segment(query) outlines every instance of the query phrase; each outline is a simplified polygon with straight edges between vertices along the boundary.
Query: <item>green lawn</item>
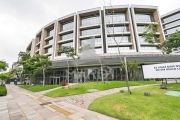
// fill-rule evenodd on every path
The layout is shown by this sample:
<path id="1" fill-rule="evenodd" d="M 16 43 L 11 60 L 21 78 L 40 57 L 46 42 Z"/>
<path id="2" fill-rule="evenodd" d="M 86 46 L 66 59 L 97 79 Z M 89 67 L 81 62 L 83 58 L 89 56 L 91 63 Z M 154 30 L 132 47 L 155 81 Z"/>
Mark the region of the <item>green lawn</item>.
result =
<path id="1" fill-rule="evenodd" d="M 86 93 L 88 92 L 88 89 L 96 89 L 100 91 L 114 88 L 122 87 L 126 86 L 126 82 L 124 81 L 108 81 L 108 84 L 105 84 L 101 82 L 95 83 L 97 82 L 82 83 L 75 85 L 71 86 L 70 89 L 66 88 L 62 89 L 61 88 L 53 91 L 51 91 L 45 94 L 46 96 L 53 97 L 58 97 L 67 96 Z M 155 84 L 158 82 L 152 81 L 131 81 L 129 82 L 131 86 L 134 86 L 146 84 Z"/>
<path id="2" fill-rule="evenodd" d="M 4 96 L 8 93 L 7 92 L 6 86 L 1 86 L 0 84 L 0 96 Z"/>
<path id="3" fill-rule="evenodd" d="M 167 84 L 167 89 L 169 90 L 180 91 L 180 83 L 170 83 L 172 84 Z"/>
<path id="4" fill-rule="evenodd" d="M 128 95 L 127 91 L 124 93 L 117 93 L 105 96 L 97 99 L 92 103 L 90 105 L 88 109 L 91 110 L 117 118 L 123 120 L 178 120 L 180 117 L 180 97 L 167 96 L 167 95 L 163 94 L 168 90 L 160 89 L 159 85 L 156 86 L 152 86 L 134 89 L 132 89 L 132 94 Z M 143 96 L 144 91 L 149 91 L 151 95 L 147 97 L 148 96 Z M 180 86 L 179 82 L 178 85 L 169 84 L 169 86 Z"/>
<path id="5" fill-rule="evenodd" d="M 58 87 L 60 87 L 60 85 L 47 85 L 43 86 L 41 85 L 29 86 L 19 85 L 19 87 L 26 89 L 33 92 L 37 92 L 46 90 Z"/>

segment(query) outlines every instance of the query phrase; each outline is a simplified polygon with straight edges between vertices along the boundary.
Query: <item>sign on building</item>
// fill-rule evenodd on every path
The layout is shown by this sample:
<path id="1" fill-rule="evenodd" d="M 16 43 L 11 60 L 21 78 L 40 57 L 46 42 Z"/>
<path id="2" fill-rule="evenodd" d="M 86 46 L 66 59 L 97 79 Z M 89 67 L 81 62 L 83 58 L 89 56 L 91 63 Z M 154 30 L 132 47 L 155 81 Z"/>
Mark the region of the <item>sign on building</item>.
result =
<path id="1" fill-rule="evenodd" d="M 148 65 L 144 65 L 142 66 L 144 77 L 144 79 L 157 78 L 180 78 L 180 62 L 173 62 L 169 63 L 158 64 Z"/>

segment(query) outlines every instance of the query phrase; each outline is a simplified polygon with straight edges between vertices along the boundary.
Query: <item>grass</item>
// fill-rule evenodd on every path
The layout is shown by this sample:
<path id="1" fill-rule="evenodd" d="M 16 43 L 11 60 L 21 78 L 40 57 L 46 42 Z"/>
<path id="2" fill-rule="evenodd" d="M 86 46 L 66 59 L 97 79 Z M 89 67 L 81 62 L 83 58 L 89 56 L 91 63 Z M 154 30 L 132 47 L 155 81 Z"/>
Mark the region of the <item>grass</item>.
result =
<path id="1" fill-rule="evenodd" d="M 46 90 L 58 87 L 60 87 L 60 85 L 47 85 L 43 86 L 41 85 L 29 86 L 19 85 L 19 87 L 26 89 L 33 92 L 37 92 Z"/>
<path id="2" fill-rule="evenodd" d="M 167 84 L 167 89 L 170 90 L 176 91 L 180 91 L 180 83 L 170 83 L 172 84 Z"/>
<path id="3" fill-rule="evenodd" d="M 51 91 L 45 94 L 46 96 L 53 97 L 60 97 L 74 95 L 87 93 L 88 91 L 88 89 L 96 89 L 100 91 L 105 90 L 111 89 L 113 88 L 124 87 L 126 86 L 126 82 L 124 81 L 108 81 L 108 84 L 105 84 L 101 82 L 95 83 L 97 82 L 82 83 L 75 85 L 71 86 L 70 89 L 66 88 L 62 89 L 58 89 L 53 91 Z M 133 81 L 129 82 L 131 86 L 135 86 L 145 84 L 155 84 L 158 82 L 152 81 Z"/>
<path id="4" fill-rule="evenodd" d="M 178 120 L 180 117 L 180 98 L 178 97 L 168 96 L 164 94 L 167 91 L 163 89 L 158 89 L 161 88 L 157 85 L 158 86 L 151 86 L 139 88 L 131 90 L 133 94 L 129 95 L 128 95 L 127 91 L 124 93 L 116 93 L 99 98 L 92 102 L 88 108 L 90 110 L 91 110 L 117 118 L 123 120 Z M 147 97 L 142 94 L 146 91 L 149 91 L 151 95 Z M 173 85 L 174 86 L 180 86 L 179 82 L 178 85 L 170 84 L 168 85 L 173 87 L 171 88 L 174 89 Z"/>
<path id="5" fill-rule="evenodd" d="M 6 96 L 7 92 L 6 86 L 5 85 L 1 86 L 0 84 L 0 96 Z"/>

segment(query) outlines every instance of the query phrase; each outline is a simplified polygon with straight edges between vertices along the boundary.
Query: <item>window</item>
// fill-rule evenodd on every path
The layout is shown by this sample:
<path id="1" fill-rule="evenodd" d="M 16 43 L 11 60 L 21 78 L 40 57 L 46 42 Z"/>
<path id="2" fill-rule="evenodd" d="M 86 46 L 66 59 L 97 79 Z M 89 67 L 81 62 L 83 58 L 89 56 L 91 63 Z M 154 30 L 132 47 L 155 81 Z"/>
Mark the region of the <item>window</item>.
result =
<path id="1" fill-rule="evenodd" d="M 128 31 L 128 27 L 126 26 L 116 26 L 114 27 L 107 27 L 107 32 L 110 33 L 123 32 L 127 32 Z"/>
<path id="2" fill-rule="evenodd" d="M 92 29 L 82 30 L 81 32 L 82 37 L 83 36 L 96 34 L 100 34 L 101 33 L 100 28 L 94 28 L 96 29 Z"/>
<path id="3" fill-rule="evenodd" d="M 178 18 L 180 18 L 180 12 L 178 13 L 177 13 L 168 17 L 167 17 L 163 19 L 165 21 L 163 22 L 168 22 L 174 20 Z"/>
<path id="4" fill-rule="evenodd" d="M 95 25 L 100 23 L 100 20 L 99 16 L 95 17 L 94 16 L 92 17 L 91 15 L 90 17 L 82 18 L 81 21 L 81 26 Z"/>
<path id="5" fill-rule="evenodd" d="M 108 50 L 111 51 L 117 51 L 118 53 L 118 47 L 108 47 Z M 119 47 L 119 50 L 122 51 L 126 50 L 130 50 L 130 47 Z"/>
<path id="6" fill-rule="evenodd" d="M 172 28 L 165 31 L 165 33 L 169 34 L 173 33 L 177 31 L 180 31 L 180 26 L 178 26 L 173 28 Z"/>
<path id="7" fill-rule="evenodd" d="M 129 43 L 129 36 L 122 36 L 124 37 L 120 36 L 117 36 L 113 37 L 107 37 L 107 43 L 110 44 L 116 44 L 116 42 L 119 43 Z"/>
<path id="8" fill-rule="evenodd" d="M 39 37 L 38 38 L 38 42 L 42 41 L 41 40 L 41 36 Z"/>
<path id="9" fill-rule="evenodd" d="M 141 13 L 143 14 L 138 13 L 136 15 L 135 13 L 136 22 L 154 22 L 154 19 L 152 14 L 150 13 Z"/>
<path id="10" fill-rule="evenodd" d="M 53 44 L 53 40 L 48 40 L 47 42 L 46 40 L 46 45 L 48 45 Z"/>
<path id="11" fill-rule="evenodd" d="M 53 51 L 52 47 L 45 49 L 45 53 L 52 53 L 52 49 Z"/>
<path id="12" fill-rule="evenodd" d="M 71 33 L 67 34 L 61 35 L 61 40 L 64 40 L 73 38 L 73 33 Z"/>
<path id="13" fill-rule="evenodd" d="M 52 36 L 53 36 L 54 30 L 54 28 L 52 29 L 47 30 L 47 37 Z"/>
<path id="14" fill-rule="evenodd" d="M 139 36 L 139 42 L 142 43 L 149 43 L 145 41 L 145 40 L 146 39 L 141 36 Z M 153 38 L 156 43 L 159 43 L 159 41 L 158 41 L 156 36 Z"/>
<path id="15" fill-rule="evenodd" d="M 143 50 L 157 50 L 157 47 L 151 46 L 144 46 L 140 48 Z"/>
<path id="16" fill-rule="evenodd" d="M 63 23 L 62 26 L 62 30 L 60 31 L 63 31 L 70 30 L 74 28 L 74 21 L 68 21 L 70 22 Z"/>
<path id="17" fill-rule="evenodd" d="M 138 33 L 139 32 L 144 32 L 146 30 L 146 26 L 137 26 Z"/>
<path id="18" fill-rule="evenodd" d="M 175 26 L 180 25 L 180 20 L 177 21 L 164 25 L 164 28 L 170 28 Z"/>
<path id="19" fill-rule="evenodd" d="M 73 42 L 69 42 L 65 43 L 59 45 L 61 46 L 68 46 L 73 47 Z"/>
<path id="20" fill-rule="evenodd" d="M 126 21 L 126 17 L 125 13 L 111 13 L 114 15 L 106 15 L 106 23 L 116 23 L 125 22 Z"/>
<path id="21" fill-rule="evenodd" d="M 101 38 L 88 38 L 90 39 L 85 39 L 81 40 L 81 41 L 80 45 L 83 46 L 89 44 L 97 45 L 101 45 L 102 43 L 101 42 Z"/>

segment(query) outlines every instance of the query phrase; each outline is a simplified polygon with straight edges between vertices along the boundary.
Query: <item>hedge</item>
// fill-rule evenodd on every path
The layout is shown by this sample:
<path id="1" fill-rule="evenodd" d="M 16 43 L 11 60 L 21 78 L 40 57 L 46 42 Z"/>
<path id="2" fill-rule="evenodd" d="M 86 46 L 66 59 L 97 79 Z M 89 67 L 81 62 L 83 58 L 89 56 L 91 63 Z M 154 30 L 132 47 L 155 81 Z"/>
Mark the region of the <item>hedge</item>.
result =
<path id="1" fill-rule="evenodd" d="M 5 85 L 0 85 L 0 96 L 6 96 L 7 92 L 6 87 Z"/>

